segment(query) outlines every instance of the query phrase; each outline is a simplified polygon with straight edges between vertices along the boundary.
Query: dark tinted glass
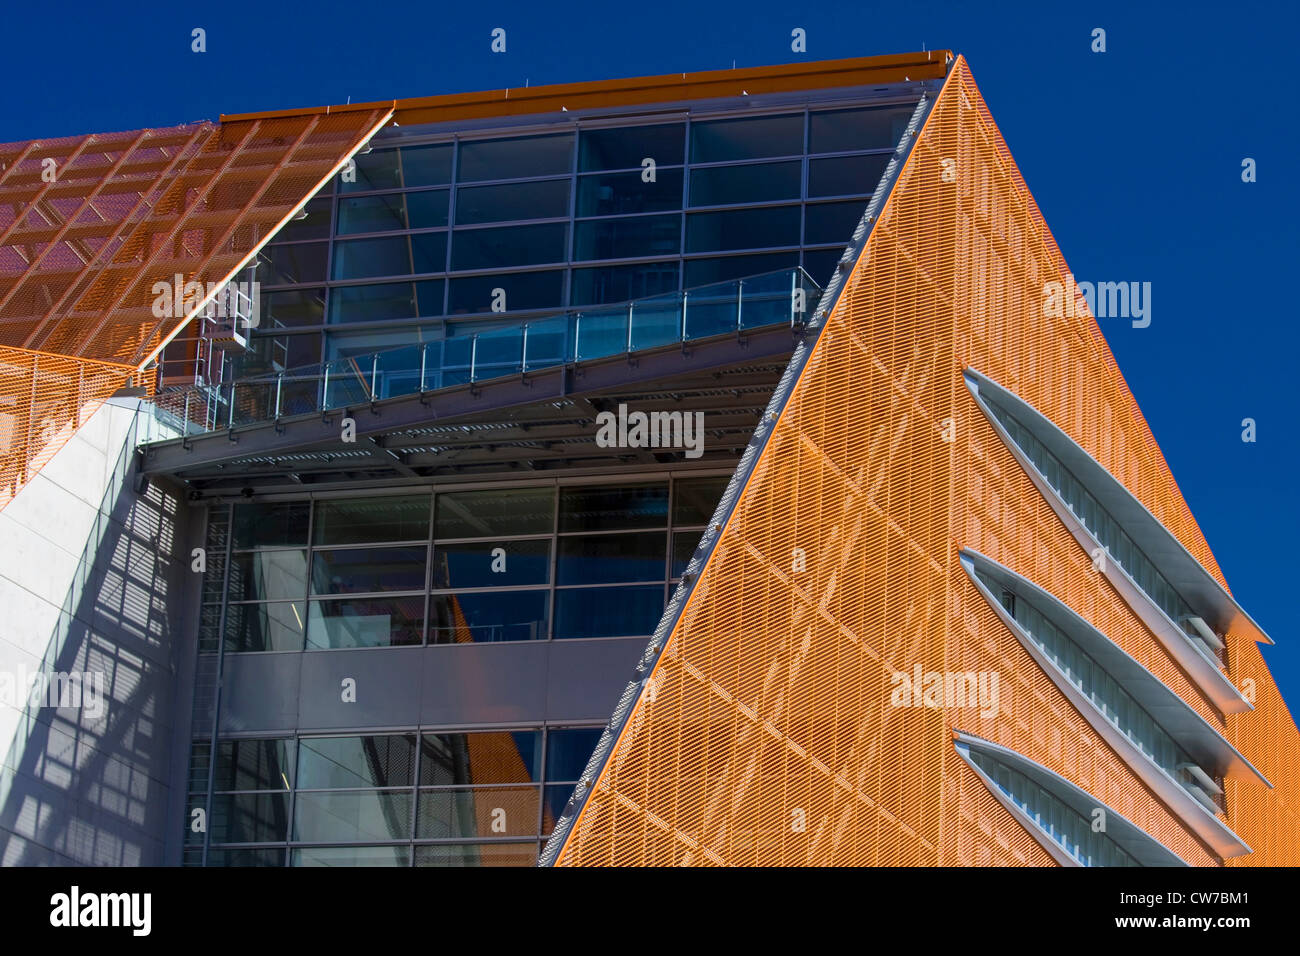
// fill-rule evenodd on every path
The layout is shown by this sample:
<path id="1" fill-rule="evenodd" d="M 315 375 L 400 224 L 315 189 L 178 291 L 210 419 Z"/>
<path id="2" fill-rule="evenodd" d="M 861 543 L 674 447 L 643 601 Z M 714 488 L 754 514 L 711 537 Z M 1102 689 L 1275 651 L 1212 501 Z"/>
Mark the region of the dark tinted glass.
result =
<path id="1" fill-rule="evenodd" d="M 338 234 L 382 232 L 401 230 L 407 228 L 405 205 L 401 193 L 377 196 L 347 197 L 339 199 Z"/>
<path id="2" fill-rule="evenodd" d="M 227 607 L 225 649 L 232 652 L 299 651 L 303 649 L 303 637 L 306 608 L 303 602 L 276 602 L 264 604 L 232 604 Z"/>
<path id="3" fill-rule="evenodd" d="M 236 504 L 233 509 L 234 537 L 233 545 L 237 549 L 260 547 L 306 545 L 310 502 L 294 501 Z"/>
<path id="4" fill-rule="evenodd" d="M 446 272 L 447 236 L 446 232 L 414 234 L 410 236 L 412 251 L 412 271 L 416 274 L 437 273 Z"/>
<path id="5" fill-rule="evenodd" d="M 560 509 L 559 528 L 560 532 L 593 531 L 663 527 L 667 524 L 668 502 L 668 488 L 666 483 L 595 487 L 580 486 L 560 488 Z"/>
<path id="6" fill-rule="evenodd" d="M 800 210 L 798 206 L 778 207 L 692 214 L 687 216 L 686 237 L 686 249 L 687 253 L 779 246 L 798 246 L 800 242 Z"/>
<path id="7" fill-rule="evenodd" d="M 343 193 L 398 188 L 401 184 L 398 151 L 394 149 L 384 149 L 356 155 L 353 163 L 348 164 L 339 175 L 339 189 Z M 355 182 L 348 182 L 351 178 L 355 178 Z"/>
<path id="8" fill-rule="evenodd" d="M 675 579 L 681 577 L 698 547 L 702 534 L 701 530 L 673 533 L 671 577 Z"/>
<path id="9" fill-rule="evenodd" d="M 569 729 L 551 730 L 547 733 L 546 781 L 578 781 L 592 755 L 602 733 L 602 728 Z"/>
<path id="10" fill-rule="evenodd" d="M 448 220 L 449 190 L 430 190 L 421 192 L 407 193 L 406 198 L 407 213 L 411 228 L 416 229 L 447 226 Z"/>
<path id="11" fill-rule="evenodd" d="M 576 306 L 624 302 L 629 300 L 659 295 L 677 290 L 679 281 L 679 267 L 676 260 L 632 265 L 577 269 L 573 271 L 571 285 L 571 304 Z"/>
<path id="12" fill-rule="evenodd" d="M 299 214 L 306 213 L 305 217 L 292 219 L 282 227 L 275 237 L 276 242 L 286 242 L 311 239 L 325 239 L 329 237 L 331 225 L 332 200 L 328 196 L 311 199 Z"/>
<path id="13" fill-rule="evenodd" d="M 805 240 L 808 244 L 836 243 L 847 246 L 866 209 L 867 199 L 838 203 L 811 204 L 806 207 Z"/>
<path id="14" fill-rule="evenodd" d="M 914 110 L 912 105 L 823 112 L 813 112 L 810 117 L 810 152 L 816 153 L 871 149 L 886 149 L 896 147 Z"/>
<path id="15" fill-rule="evenodd" d="M 689 260 L 685 264 L 683 287 L 692 288 L 727 281 L 741 277 L 768 273 L 798 265 L 800 255 L 796 252 L 754 255 Z"/>
<path id="16" fill-rule="evenodd" d="M 730 480 L 729 476 L 680 479 L 673 484 L 673 524 L 691 526 L 704 525 L 711 519 L 718 503 Z"/>
<path id="17" fill-rule="evenodd" d="M 436 509 L 436 537 L 441 539 L 504 536 L 511 535 L 549 533 L 553 530 L 555 491 L 548 488 L 518 488 L 438 494 Z"/>
<path id="18" fill-rule="evenodd" d="M 250 340 L 251 354 L 246 356 L 244 368 L 246 375 L 261 370 L 280 370 L 319 363 L 321 356 L 321 338 L 318 332 L 296 335 L 279 335 L 255 334 Z"/>
<path id="19" fill-rule="evenodd" d="M 328 243 L 322 242 L 269 245 L 260 253 L 257 270 L 257 280 L 264 285 L 275 285 L 325 281 Z"/>
<path id="20" fill-rule="evenodd" d="M 409 597 L 314 600 L 310 603 L 306 645 L 308 649 L 419 645 L 423 639 L 424 596 Z"/>
<path id="21" fill-rule="evenodd" d="M 691 174 L 690 200 L 691 206 L 702 206 L 775 201 L 801 198 L 802 161 L 789 162 L 706 168 L 693 170 Z"/>
<path id="22" fill-rule="evenodd" d="M 641 168 L 645 159 L 652 158 L 657 166 L 679 165 L 683 162 L 685 129 L 682 124 L 628 127 L 584 131 L 580 136 L 580 171 Z"/>
<path id="23" fill-rule="evenodd" d="M 804 119 L 801 113 L 792 115 L 703 122 L 693 124 L 691 130 L 691 163 L 722 162 L 776 156 L 797 155 L 803 153 L 803 137 Z"/>
<path id="24" fill-rule="evenodd" d="M 285 850 L 281 848 L 252 848 L 243 850 L 227 849 L 209 849 L 206 866 L 211 867 L 285 867 Z"/>
<path id="25" fill-rule="evenodd" d="M 837 157 L 811 160 L 809 164 L 809 186 L 808 193 L 809 197 L 843 195 L 866 194 L 874 192 L 891 158 L 891 154 Z"/>
<path id="26" fill-rule="evenodd" d="M 330 293 L 332 305 L 330 313 L 330 323 L 392 320 L 417 317 L 414 285 L 408 282 L 333 288 Z"/>
<path id="27" fill-rule="evenodd" d="M 452 268 L 456 270 L 487 269 L 565 261 L 566 223 L 553 223 L 497 228 L 460 229 L 455 231 L 452 242 Z"/>
<path id="28" fill-rule="evenodd" d="M 519 586 L 548 583 L 550 576 L 550 559 L 551 543 L 549 539 L 491 541 L 438 545 L 434 559 L 434 587 L 440 589 Z"/>
<path id="29" fill-rule="evenodd" d="M 646 586 L 562 589 L 555 592 L 556 610 L 555 639 L 633 636 L 648 636 L 653 632 L 664 610 L 664 593 L 662 584 Z"/>
<path id="30" fill-rule="evenodd" d="M 503 221 L 566 217 L 569 211 L 569 180 L 548 180 L 537 182 L 512 183 L 459 189 L 456 196 L 456 223 L 460 225 Z"/>
<path id="31" fill-rule="evenodd" d="M 231 560 L 228 596 L 230 601 L 251 600 L 301 599 L 304 595 L 306 552 L 297 549 L 234 553 Z"/>
<path id="32" fill-rule="evenodd" d="M 396 497 L 375 497 L 325 500 L 317 503 L 312 542 L 316 544 L 346 544 L 390 541 L 423 540 L 428 538 L 430 501 L 428 494 Z"/>
<path id="33" fill-rule="evenodd" d="M 293 867 L 404 867 L 409 865 L 409 845 L 396 846 L 343 846 L 294 848 L 292 852 Z"/>
<path id="34" fill-rule="evenodd" d="M 644 182 L 640 172 L 612 173 L 584 176 L 579 179 L 576 215 L 580 217 L 646 213 L 681 209 L 682 202 L 682 170 L 658 170 L 654 182 Z"/>
<path id="35" fill-rule="evenodd" d="M 598 535 L 590 537 L 562 537 L 558 541 L 557 583 L 562 585 L 650 581 L 663 580 L 665 576 L 665 549 L 667 542 L 664 532 L 657 531 L 646 533 L 609 535 Z"/>
<path id="36" fill-rule="evenodd" d="M 541 752 L 541 734 L 536 731 L 424 734 L 421 743 L 420 786 L 441 786 L 528 783 L 537 781 Z"/>
<path id="37" fill-rule="evenodd" d="M 312 593 L 325 595 L 336 594 L 420 590 L 425 586 L 426 547 L 317 550 L 312 555 Z"/>
<path id="38" fill-rule="evenodd" d="M 564 272 L 553 271 L 506 273 L 450 279 L 448 312 L 452 314 L 486 313 L 492 311 L 495 301 L 501 301 L 506 311 L 563 307 Z M 500 298 L 498 288 L 504 292 L 504 298 Z"/>
<path id="39" fill-rule="evenodd" d="M 458 181 L 463 182 L 496 180 L 566 174 L 571 172 L 573 140 L 572 135 L 564 135 L 463 142 L 460 147 Z"/>
<path id="40" fill-rule="evenodd" d="M 325 290 L 318 288 L 263 293 L 260 303 L 260 321 L 258 328 L 264 331 L 288 327 L 321 325 L 324 319 Z"/>
<path id="41" fill-rule="evenodd" d="M 587 221 L 576 224 L 574 258 L 578 260 L 613 259 L 676 254 L 680 248 L 681 215 L 670 215 Z"/>
<path id="42" fill-rule="evenodd" d="M 836 264 L 843 253 L 843 248 L 838 247 L 827 250 L 810 250 L 804 252 L 804 268 L 813 279 L 824 287 L 833 275 Z"/>
<path id="43" fill-rule="evenodd" d="M 410 242 L 405 235 L 392 237 L 341 241 L 335 243 L 332 278 L 340 280 L 395 275 L 411 274 Z"/>
<path id="44" fill-rule="evenodd" d="M 288 790 L 294 781 L 294 741 L 290 739 L 219 740 L 213 785 L 215 790 Z"/>
<path id="45" fill-rule="evenodd" d="M 415 846 L 415 867 L 534 867 L 538 858 L 538 844 L 534 842 L 520 843 L 440 844 Z"/>
<path id="46" fill-rule="evenodd" d="M 544 640 L 547 636 L 549 590 L 527 591 L 492 591 L 463 593 L 452 595 L 436 595 L 430 599 L 429 643 L 454 643 Z"/>
<path id="47" fill-rule="evenodd" d="M 269 793 L 217 795 L 213 799 L 213 810 L 209 825 L 209 838 L 214 843 L 244 843 L 284 841 L 287 837 L 289 793 Z"/>
<path id="48" fill-rule="evenodd" d="M 377 735 L 300 739 L 298 763 L 299 774 L 298 789 L 319 789 L 409 786 L 414 783 L 415 749 L 415 735 Z"/>
<path id="49" fill-rule="evenodd" d="M 401 162 L 403 174 L 403 184 L 408 188 L 427 186 L 443 185 L 451 182 L 452 157 L 453 147 L 449 144 L 408 147 L 401 148 Z"/>

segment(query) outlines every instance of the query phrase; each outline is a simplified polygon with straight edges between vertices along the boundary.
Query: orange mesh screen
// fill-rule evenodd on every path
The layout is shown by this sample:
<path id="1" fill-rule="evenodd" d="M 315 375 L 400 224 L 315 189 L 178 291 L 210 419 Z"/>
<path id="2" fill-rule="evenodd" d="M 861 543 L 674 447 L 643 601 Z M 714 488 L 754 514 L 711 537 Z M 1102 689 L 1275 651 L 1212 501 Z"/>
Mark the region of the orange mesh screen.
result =
<path id="1" fill-rule="evenodd" d="M 186 315 L 154 316 L 155 282 L 191 281 L 223 283 L 392 113 L 380 109 L 167 128 L 0 145 L 0 344 L 139 366 L 185 323 Z"/>
<path id="2" fill-rule="evenodd" d="M 46 354 L 0 346 L 0 508 L 7 504 L 22 486 L 36 473 L 107 398 L 126 384 L 134 371 L 132 367 Z"/>
<path id="3" fill-rule="evenodd" d="M 1101 576 L 1007 451 L 964 387 L 962 369 L 973 365 L 1031 401 L 1125 483 L 1221 581 L 1219 570 L 1092 317 L 1043 318 L 1044 283 L 1064 280 L 1066 267 L 963 62 L 958 59 L 846 285 L 787 401 L 650 676 L 557 856 L 560 865 L 769 864 L 1051 864 L 1050 858 L 952 749 L 953 730 L 966 731 L 1010 747 L 1078 784 L 1196 866 L 1220 862 L 1102 741 L 1016 641 L 967 578 L 956 557 L 960 547 L 976 548 L 1049 589 L 1110 635 L 1222 731 L 1225 723 Z M 892 674 L 988 670 L 1001 676 L 998 713 L 983 718 L 978 707 L 891 707 Z M 1254 645 L 1230 633 L 1234 680 L 1250 671 Z M 1255 815 L 1276 828 L 1295 851 L 1295 826 L 1261 803 Z M 1286 713 L 1279 702 L 1260 733 L 1271 740 Z M 1268 799 L 1257 780 L 1240 785 L 1254 799 Z M 1250 829 L 1240 810 L 1231 819 Z"/>

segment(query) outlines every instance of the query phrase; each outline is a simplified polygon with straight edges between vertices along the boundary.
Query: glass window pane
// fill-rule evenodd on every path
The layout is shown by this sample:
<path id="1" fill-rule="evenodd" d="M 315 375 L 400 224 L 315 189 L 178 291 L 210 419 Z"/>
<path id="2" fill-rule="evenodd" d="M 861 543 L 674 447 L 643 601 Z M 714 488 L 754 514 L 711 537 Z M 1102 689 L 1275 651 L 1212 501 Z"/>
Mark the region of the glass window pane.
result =
<path id="1" fill-rule="evenodd" d="M 508 311 L 556 308 L 563 308 L 564 286 L 564 271 L 553 271 L 502 273 L 480 276 L 458 278 L 450 280 L 449 297 L 449 313 L 453 315 L 492 312 L 494 303 L 498 302 Z"/>
<path id="2" fill-rule="evenodd" d="M 356 155 L 353 161 L 341 171 L 339 178 L 339 190 L 344 193 L 397 188 L 401 186 L 398 155 L 397 149 L 382 149 Z"/>
<path id="3" fill-rule="evenodd" d="M 305 613 L 303 602 L 278 602 L 266 604 L 231 604 L 227 610 L 225 644 L 226 650 L 232 652 L 297 651 L 302 649 Z"/>
<path id="4" fill-rule="evenodd" d="M 676 260 L 632 265 L 577 269 L 573 271 L 571 285 L 571 304 L 576 306 L 617 303 L 675 292 L 679 282 L 679 267 Z"/>
<path id="5" fill-rule="evenodd" d="M 439 545 L 434 552 L 434 587 L 438 589 L 491 587 L 507 587 L 548 583 L 550 576 L 551 543 L 549 539 L 527 539 L 507 541 L 487 540 L 482 542 Z"/>
<path id="6" fill-rule="evenodd" d="M 492 731 L 488 732 L 425 734 L 421 739 L 420 786 L 440 786 L 531 783 L 537 781 L 541 755 L 541 733 L 534 731 Z"/>
<path id="7" fill-rule="evenodd" d="M 519 788 L 440 789 L 420 792 L 417 813 L 416 837 L 437 839 L 537 835 L 540 791 L 535 787 Z"/>
<path id="8" fill-rule="evenodd" d="M 460 146 L 458 182 L 484 181 L 566 174 L 572 170 L 573 135 L 561 135 L 463 142 Z"/>
<path id="9" fill-rule="evenodd" d="M 319 325 L 324 322 L 325 290 L 321 288 L 265 292 L 260 298 L 259 311 L 259 328 L 264 331 L 281 328 Z"/>
<path id="10" fill-rule="evenodd" d="M 555 492 L 552 488 L 515 488 L 509 489 L 444 493 L 437 496 L 436 537 L 440 539 L 502 536 L 547 533 L 553 531 Z"/>
<path id="11" fill-rule="evenodd" d="M 269 792 L 265 793 L 220 795 L 214 796 L 212 814 L 209 823 L 209 837 L 212 843 L 243 843 L 283 841 L 287 838 L 289 793 L 285 792 Z"/>
<path id="12" fill-rule="evenodd" d="M 497 268 L 565 261 L 565 246 L 567 234 L 567 223 L 553 223 L 495 228 L 457 229 L 452 240 L 452 270 L 462 270 Z"/>
<path id="13" fill-rule="evenodd" d="M 665 576 L 665 560 L 666 534 L 657 531 L 646 533 L 559 538 L 557 565 L 557 583 L 562 585 L 648 581 L 662 581 Z"/>
<path id="14" fill-rule="evenodd" d="M 644 213 L 679 210 L 682 204 L 682 170 L 657 170 L 655 181 L 645 183 L 640 172 L 612 173 L 584 176 L 579 179 L 576 215 L 581 217 Z"/>
<path id="15" fill-rule="evenodd" d="M 832 249 L 818 250 L 808 250 L 803 253 L 803 268 L 815 281 L 824 287 L 833 275 L 838 261 L 843 254 L 843 247 L 837 247 Z"/>
<path id="16" fill-rule="evenodd" d="M 407 275 L 411 273 L 410 241 L 405 235 L 384 238 L 341 241 L 335 243 L 332 279 L 340 280 L 374 277 Z"/>
<path id="17" fill-rule="evenodd" d="M 573 486 L 560 489 L 560 509 L 559 528 L 560 532 L 595 531 L 663 527 L 667 524 L 668 500 L 668 487 L 665 483 L 605 486 Z"/>
<path id="18" fill-rule="evenodd" d="M 596 747 L 603 730 L 602 728 L 575 728 L 569 729 L 550 730 L 547 735 L 546 778 L 547 782 L 579 780 Z"/>
<path id="19" fill-rule="evenodd" d="M 687 253 L 775 246 L 798 246 L 800 242 L 800 206 L 791 206 L 706 213 L 695 213 L 687 215 L 686 238 Z"/>
<path id="20" fill-rule="evenodd" d="M 403 197 L 400 193 L 387 195 L 341 198 L 339 202 L 338 224 L 337 229 L 339 235 L 405 230 L 408 225 Z"/>
<path id="21" fill-rule="evenodd" d="M 321 353 L 320 334 L 314 333 L 280 335 L 256 334 L 250 339 L 250 353 L 245 356 L 242 371 L 245 376 L 269 370 L 275 371 L 315 364 L 320 361 Z"/>
<path id="22" fill-rule="evenodd" d="M 309 502 L 303 501 L 269 502 L 235 504 L 233 517 L 234 529 L 233 548 L 238 549 L 301 545 L 306 544 L 309 515 Z"/>
<path id="23" fill-rule="evenodd" d="M 756 164 L 696 169 L 691 172 L 690 201 L 691 206 L 702 206 L 798 199 L 801 193 L 802 161 L 791 161 L 782 163 Z"/>
<path id="24" fill-rule="evenodd" d="M 836 157 L 811 160 L 809 164 L 809 184 L 808 193 L 809 197 L 840 195 L 869 194 L 875 191 L 887 166 L 892 154 Z"/>
<path id="25" fill-rule="evenodd" d="M 702 534 L 699 530 L 673 533 L 671 576 L 675 579 L 681 577 L 699 545 Z"/>
<path id="26" fill-rule="evenodd" d="M 404 867 L 409 865 L 409 844 L 397 846 L 306 847 L 292 849 L 293 866 L 298 867 Z"/>
<path id="27" fill-rule="evenodd" d="M 341 323 L 394 320 L 417 317 L 414 285 L 409 282 L 342 287 L 331 289 L 330 323 Z"/>
<path id="28" fill-rule="evenodd" d="M 403 185 L 408 188 L 449 184 L 451 180 L 453 146 L 449 144 L 414 146 L 400 149 L 403 175 Z"/>
<path id="29" fill-rule="evenodd" d="M 317 841 L 334 840 L 345 841 L 410 839 L 412 792 L 370 791 L 298 792 L 295 797 L 294 818 L 294 840 Z"/>
<path id="30" fill-rule="evenodd" d="M 706 524 L 712 517 L 718 503 L 730 480 L 730 476 L 679 479 L 673 483 L 673 525 L 697 526 Z"/>
<path id="31" fill-rule="evenodd" d="M 309 738 L 300 738 L 298 751 L 299 789 L 340 789 L 374 787 L 399 787 L 412 785 L 414 781 L 415 751 L 415 736 L 410 734 L 376 735 Z"/>
<path id="32" fill-rule="evenodd" d="M 805 240 L 808 244 L 835 243 L 847 245 L 851 238 L 866 209 L 867 200 L 855 200 L 850 202 L 810 204 L 806 207 Z"/>
<path id="33" fill-rule="evenodd" d="M 294 776 L 294 763 L 295 743 L 292 738 L 252 739 L 219 740 L 213 785 L 215 791 L 232 790 L 290 790 Z"/>
<path id="34" fill-rule="evenodd" d="M 233 849 L 209 849 L 206 866 L 211 867 L 285 867 L 285 852 L 283 848 L 250 848 L 237 850 Z"/>
<path id="35" fill-rule="evenodd" d="M 475 224 L 503 221 L 567 217 L 569 212 L 569 180 L 549 180 L 463 188 L 456 192 L 456 224 Z"/>
<path id="36" fill-rule="evenodd" d="M 661 585 L 628 587 L 560 589 L 556 591 L 555 638 L 560 639 L 636 636 L 650 636 L 657 625 L 665 607 L 664 589 Z"/>
<path id="37" fill-rule="evenodd" d="M 915 109 L 911 106 L 891 106 L 862 109 L 813 112 L 810 116 L 810 152 L 817 153 L 872 149 L 886 149 L 896 147 Z"/>
<path id="38" fill-rule="evenodd" d="M 411 541 L 428 539 L 430 500 L 427 494 L 409 496 L 332 499 L 317 502 L 313 533 L 313 544 L 348 544 L 391 541 Z"/>
<path id="39" fill-rule="evenodd" d="M 538 856 L 538 844 L 534 842 L 522 843 L 440 844 L 415 846 L 415 865 L 435 867 L 536 867 Z"/>
<path id="40" fill-rule="evenodd" d="M 449 190 L 430 190 L 406 194 L 407 215 L 412 229 L 443 227 L 448 224 Z"/>
<path id="41" fill-rule="evenodd" d="M 416 274 L 438 273 L 447 272 L 447 233 L 442 232 L 434 233 L 417 233 L 410 236 L 412 256 L 412 271 Z"/>
<path id="42" fill-rule="evenodd" d="M 644 159 L 652 158 L 657 166 L 682 164 L 684 153 L 685 128 L 683 124 L 673 124 L 589 130 L 581 132 L 579 171 L 641 168 Z"/>
<path id="43" fill-rule="evenodd" d="M 575 783 L 566 783 L 558 785 L 544 787 L 541 836 L 548 836 L 561 816 L 574 791 Z"/>
<path id="44" fill-rule="evenodd" d="M 312 561 L 312 594 L 338 594 L 417 590 L 425 587 L 426 546 L 400 548 L 361 548 L 314 551 Z"/>
<path id="45" fill-rule="evenodd" d="M 421 644 L 423 639 L 424 605 L 423 594 L 408 597 L 328 600 L 312 600 L 310 607 L 306 645 L 308 649 L 358 647 L 407 646 Z"/>
<path id="46" fill-rule="evenodd" d="M 548 604 L 549 590 L 489 591 L 433 596 L 430 601 L 429 643 L 455 643 L 545 640 L 547 636 Z"/>
<path id="47" fill-rule="evenodd" d="M 802 113 L 784 116 L 764 117 L 694 123 L 691 128 L 691 163 L 722 162 L 776 156 L 793 156 L 803 153 L 804 119 Z"/>
<path id="48" fill-rule="evenodd" d="M 722 282 L 742 277 L 763 274 L 797 266 L 799 262 L 799 252 L 782 253 L 687 260 L 682 284 L 689 289 Z"/>
<path id="49" fill-rule="evenodd" d="M 326 277 L 326 265 L 328 253 L 328 242 L 311 242 L 282 245 L 268 245 L 259 255 L 256 273 L 257 281 L 266 286 L 324 281 Z"/>
<path id="50" fill-rule="evenodd" d="M 680 248 L 681 215 L 649 216 L 579 222 L 575 228 L 574 259 L 579 260 L 614 259 L 677 254 Z"/>
<path id="51" fill-rule="evenodd" d="M 273 241 L 278 243 L 312 239 L 328 239 L 331 233 L 331 218 L 333 202 L 327 195 L 308 200 L 302 211 L 306 213 L 305 218 L 295 218 L 286 223 L 275 235 Z"/>
<path id="52" fill-rule="evenodd" d="M 227 594 L 230 601 L 290 600 L 304 597 L 306 554 L 305 550 L 277 550 L 236 553 L 232 556 Z"/>

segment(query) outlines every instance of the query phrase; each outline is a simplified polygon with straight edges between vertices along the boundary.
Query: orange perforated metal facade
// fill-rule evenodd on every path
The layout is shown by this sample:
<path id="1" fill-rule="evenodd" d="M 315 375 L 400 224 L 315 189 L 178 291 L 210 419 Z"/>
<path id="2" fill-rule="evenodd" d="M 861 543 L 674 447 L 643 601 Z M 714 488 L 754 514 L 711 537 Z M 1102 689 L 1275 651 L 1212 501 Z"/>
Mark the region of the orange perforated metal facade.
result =
<path id="1" fill-rule="evenodd" d="M 816 341 L 738 489 L 681 611 L 647 654 L 653 668 L 610 728 L 617 735 L 580 787 L 580 812 L 547 849 L 558 865 L 921 865 L 1052 864 L 1052 859 L 954 751 L 957 730 L 1006 746 L 1077 784 L 1195 866 L 1223 863 L 1095 732 L 1019 644 L 966 576 L 957 553 L 972 547 L 1052 592 L 1155 674 L 1245 754 L 1276 786 L 1256 780 L 1228 781 L 1224 820 L 1255 851 L 1234 864 L 1295 863 L 1300 852 L 1296 782 L 1300 737 L 1251 638 L 1227 634 L 1230 679 L 1255 682 L 1256 711 L 1224 719 L 1100 574 L 997 435 L 963 384 L 963 368 L 976 367 L 1039 409 L 1117 477 L 1221 583 L 1223 577 L 1091 315 L 1045 317 L 1044 286 L 1069 272 L 962 59 L 956 60 Z M 998 707 L 891 707 L 892 675 L 923 672 L 998 672 L 1003 683 Z"/>

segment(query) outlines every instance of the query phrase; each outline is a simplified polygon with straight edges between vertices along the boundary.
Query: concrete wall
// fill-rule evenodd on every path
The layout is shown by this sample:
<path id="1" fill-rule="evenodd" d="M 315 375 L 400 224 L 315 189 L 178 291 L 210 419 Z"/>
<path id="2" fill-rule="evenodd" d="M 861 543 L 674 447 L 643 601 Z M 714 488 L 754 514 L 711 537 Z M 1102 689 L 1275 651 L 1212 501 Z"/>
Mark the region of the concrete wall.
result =
<path id="1" fill-rule="evenodd" d="M 163 863 L 173 746 L 175 672 L 183 601 L 174 598 L 190 584 L 186 525 L 192 513 L 176 493 L 154 485 L 141 494 L 134 493 L 134 449 L 141 440 L 163 436 L 141 399 L 116 397 L 102 407 L 0 513 L 0 784 L 0 863 L 7 865 L 155 865 Z M 67 684 L 30 701 L 29 676 L 41 673 L 89 674 L 80 696 Z"/>

